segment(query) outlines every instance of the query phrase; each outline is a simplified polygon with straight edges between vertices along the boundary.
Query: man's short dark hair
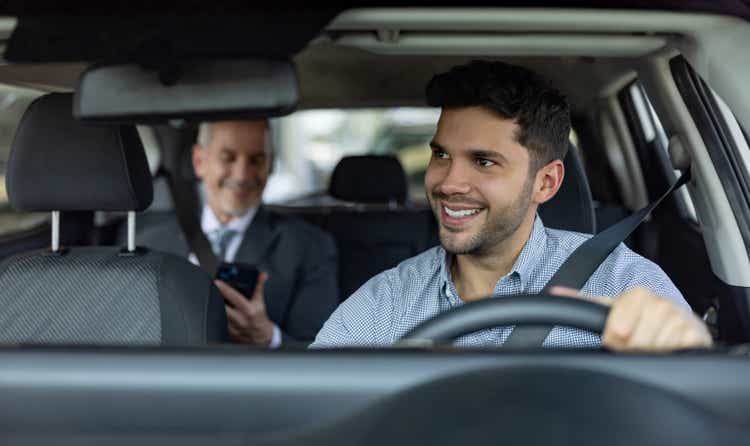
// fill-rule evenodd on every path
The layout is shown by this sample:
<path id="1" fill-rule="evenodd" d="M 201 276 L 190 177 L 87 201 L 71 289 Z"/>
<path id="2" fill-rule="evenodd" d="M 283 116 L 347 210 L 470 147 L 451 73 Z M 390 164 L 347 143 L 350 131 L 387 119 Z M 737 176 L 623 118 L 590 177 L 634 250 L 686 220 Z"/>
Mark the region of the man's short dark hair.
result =
<path id="1" fill-rule="evenodd" d="M 483 106 L 495 112 L 504 119 L 513 119 L 520 128 L 515 139 L 530 151 L 532 172 L 555 159 L 563 159 L 567 151 L 569 134 L 571 128 L 569 106 L 564 95 L 535 73 L 525 68 L 496 61 L 473 61 L 467 64 L 454 67 L 447 72 L 435 75 L 428 84 L 426 90 L 427 101 L 430 106 L 446 108 L 472 106 Z"/>

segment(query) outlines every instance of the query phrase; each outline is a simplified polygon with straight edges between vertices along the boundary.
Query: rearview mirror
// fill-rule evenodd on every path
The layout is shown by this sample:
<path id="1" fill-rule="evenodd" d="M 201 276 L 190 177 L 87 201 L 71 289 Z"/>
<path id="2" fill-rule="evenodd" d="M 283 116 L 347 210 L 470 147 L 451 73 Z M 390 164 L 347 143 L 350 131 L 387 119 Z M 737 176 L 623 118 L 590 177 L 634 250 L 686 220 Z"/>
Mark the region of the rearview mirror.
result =
<path id="1" fill-rule="evenodd" d="M 137 64 L 101 65 L 91 67 L 82 74 L 74 102 L 74 114 L 77 119 L 89 121 L 143 123 L 157 123 L 180 119 L 205 120 L 270 117 L 281 116 L 291 113 L 297 105 L 299 92 L 295 70 L 291 62 L 275 60 L 244 59 L 240 60 L 219 60 L 184 62 L 161 66 L 157 69 L 150 69 Z"/>

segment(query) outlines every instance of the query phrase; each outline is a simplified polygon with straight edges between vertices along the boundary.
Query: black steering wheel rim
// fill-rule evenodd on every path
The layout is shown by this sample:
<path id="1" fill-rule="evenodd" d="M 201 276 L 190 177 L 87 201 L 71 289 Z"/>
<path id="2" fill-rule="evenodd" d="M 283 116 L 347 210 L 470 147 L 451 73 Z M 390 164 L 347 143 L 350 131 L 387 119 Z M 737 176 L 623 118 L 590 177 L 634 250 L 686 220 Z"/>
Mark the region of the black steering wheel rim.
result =
<path id="1" fill-rule="evenodd" d="M 601 335 L 610 309 L 605 305 L 582 299 L 553 296 L 547 293 L 496 297 L 469 303 L 440 314 L 420 324 L 400 339 L 406 342 L 425 342 L 440 343 L 452 341 L 461 336 L 478 331 L 501 326 L 522 325 L 559 325 L 587 330 Z"/>

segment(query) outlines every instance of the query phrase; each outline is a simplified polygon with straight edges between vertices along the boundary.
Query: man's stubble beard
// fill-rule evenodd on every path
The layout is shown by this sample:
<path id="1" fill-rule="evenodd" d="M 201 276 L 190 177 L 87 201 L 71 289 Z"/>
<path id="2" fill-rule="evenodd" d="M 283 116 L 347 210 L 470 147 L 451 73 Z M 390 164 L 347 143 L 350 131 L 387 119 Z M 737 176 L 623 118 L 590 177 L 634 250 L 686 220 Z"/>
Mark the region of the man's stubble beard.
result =
<path id="1" fill-rule="evenodd" d="M 222 197 L 221 202 L 222 211 L 226 214 L 230 215 L 235 218 L 243 216 L 250 208 L 259 204 L 260 200 L 254 201 L 248 205 L 238 206 L 234 205 L 233 200 L 227 197 Z M 253 193 L 257 192 L 262 197 L 262 187 L 260 183 L 254 181 L 250 184 L 241 186 L 234 184 L 226 184 L 232 180 L 225 180 L 219 183 L 219 190 L 221 191 L 231 189 L 227 191 L 231 194 L 232 192 L 231 188 L 242 187 L 247 189 L 246 193 Z"/>
<path id="2" fill-rule="evenodd" d="M 442 247 L 449 253 L 455 255 L 461 255 L 484 256 L 492 253 L 515 233 L 524 221 L 530 204 L 534 181 L 534 177 L 528 177 L 521 192 L 513 202 L 503 210 L 484 222 L 477 232 L 466 242 L 460 243 L 450 237 L 451 231 L 444 227 L 440 227 L 440 239 Z M 438 201 L 433 197 L 431 201 L 433 210 L 438 219 Z M 489 213 L 489 209 L 484 210 Z"/>

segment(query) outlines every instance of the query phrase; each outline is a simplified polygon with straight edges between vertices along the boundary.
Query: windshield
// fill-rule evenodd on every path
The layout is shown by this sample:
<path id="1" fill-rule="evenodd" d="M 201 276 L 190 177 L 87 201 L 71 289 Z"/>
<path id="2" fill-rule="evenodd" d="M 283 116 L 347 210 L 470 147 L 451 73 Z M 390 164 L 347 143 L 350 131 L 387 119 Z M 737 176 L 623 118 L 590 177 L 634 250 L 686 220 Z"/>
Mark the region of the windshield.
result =
<path id="1" fill-rule="evenodd" d="M 115 57 L 94 70 L 85 63 L 28 65 L 15 63 L 0 67 L 0 167 L 15 188 L 1 189 L 0 254 L 9 259 L 31 251 L 39 255 L 38 275 L 53 294 L 72 291 L 51 284 L 73 258 L 94 289 L 72 294 L 92 298 L 112 288 L 116 302 L 144 298 L 149 311 L 131 316 L 150 327 L 137 335 L 159 344 L 166 339 L 161 292 L 196 296 L 228 342 L 273 350 L 313 346 L 390 346 L 432 318 L 477 303 L 550 293 L 552 285 L 569 284 L 574 298 L 609 308 L 621 297 L 641 288 L 689 314 L 691 324 L 719 335 L 720 287 L 746 283 L 750 266 L 744 247 L 750 237 L 746 127 L 742 92 L 732 95 L 734 70 L 726 83 L 707 95 L 690 61 L 696 57 L 665 37 L 663 30 L 713 30 L 730 19 L 697 14 L 689 25 L 680 13 L 625 11 L 609 16 L 586 10 L 545 16 L 556 39 L 539 39 L 534 24 L 539 10 L 470 10 L 454 18 L 449 10 L 347 11 L 318 26 L 312 14 L 281 46 L 251 57 L 233 40 L 221 53 L 222 38 L 192 48 L 192 33 L 177 27 L 169 39 L 150 41 L 126 53 L 127 39 L 110 43 L 126 63 Z M 521 324 L 547 326 L 544 347 L 601 347 L 603 338 L 591 324 L 569 326 L 530 318 Z M 559 280 L 566 263 L 580 262 L 577 252 L 629 217 L 636 221 L 574 281 Z M 513 339 L 513 320 L 450 336 L 453 347 L 498 347 Z M 84 95 L 75 78 L 92 82 L 110 71 L 136 83 L 127 88 Z M 115 90 L 124 101 L 146 101 L 121 116 L 96 101 Z M 37 59 L 55 36 L 42 33 L 39 46 L 8 53 L 11 62 Z M 248 71 L 276 66 L 263 77 L 228 72 L 211 77 L 210 70 L 235 66 L 244 54 Z M 63 52 L 104 24 L 84 22 L 57 48 Z M 238 17 L 223 32 L 256 38 L 269 30 L 245 26 Z M 120 248 L 136 260 L 113 269 L 90 256 L 89 250 L 125 263 Z M 604 35 L 611 29 L 628 29 L 595 40 L 575 26 L 581 21 Z M 269 12 L 251 19 L 276 24 L 290 17 Z M 59 264 L 41 255 L 48 250 L 66 255 Z M 15 37 L 33 39 L 33 28 L 21 27 Z M 686 187 L 667 193 L 677 178 L 688 178 Z M 144 278 L 144 289 L 128 289 L 135 276 Z M 92 41 L 91 57 L 101 54 L 105 45 Z M 160 110 L 172 98 L 181 98 L 169 111 Z M 228 98 L 248 102 L 240 112 Z M 182 291 L 160 288 L 166 283 L 187 287 Z M 223 95 L 240 85 L 244 96 Z M 211 105 L 191 110 L 196 98 Z M 195 18 L 203 33 L 212 24 Z M 278 98 L 262 97 L 270 85 Z M 671 70 L 643 70 L 659 64 Z M 162 270 L 160 260 L 177 264 Z M 496 30 L 507 28 L 516 41 Z M 181 273 L 165 280 L 167 270 Z"/>

